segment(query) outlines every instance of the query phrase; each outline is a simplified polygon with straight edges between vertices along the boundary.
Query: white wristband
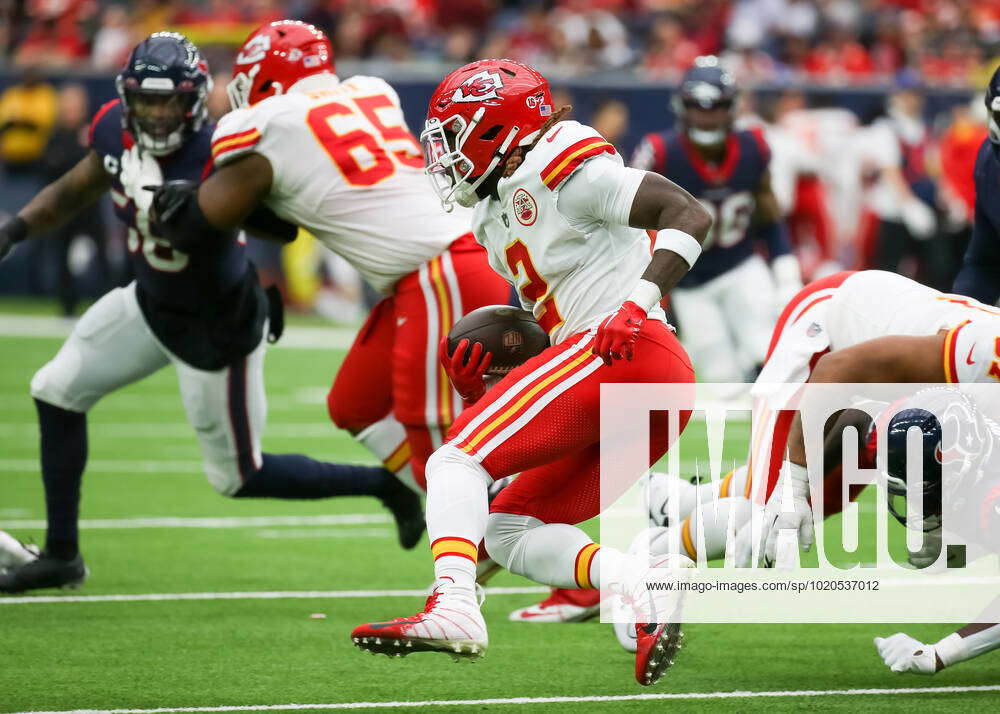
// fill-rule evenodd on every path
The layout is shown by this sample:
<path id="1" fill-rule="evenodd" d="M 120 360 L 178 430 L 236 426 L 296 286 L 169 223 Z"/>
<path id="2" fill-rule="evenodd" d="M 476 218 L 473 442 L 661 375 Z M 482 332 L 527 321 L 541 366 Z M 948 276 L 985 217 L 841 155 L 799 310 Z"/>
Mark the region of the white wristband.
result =
<path id="1" fill-rule="evenodd" d="M 934 646 L 935 652 L 945 667 L 964 661 L 970 657 L 962 637 L 956 632 L 948 636 L 937 642 Z"/>
<path id="2" fill-rule="evenodd" d="M 648 313 L 651 309 L 659 303 L 662 298 L 662 294 L 660 289 L 655 283 L 641 278 L 638 283 L 625 301 L 630 301 L 642 308 Z"/>
<path id="3" fill-rule="evenodd" d="M 702 246 L 694 237 L 683 231 L 676 229 L 664 229 L 657 232 L 653 247 L 653 251 L 663 249 L 670 250 L 678 254 L 688 263 L 689 267 L 693 266 L 702 252 Z"/>

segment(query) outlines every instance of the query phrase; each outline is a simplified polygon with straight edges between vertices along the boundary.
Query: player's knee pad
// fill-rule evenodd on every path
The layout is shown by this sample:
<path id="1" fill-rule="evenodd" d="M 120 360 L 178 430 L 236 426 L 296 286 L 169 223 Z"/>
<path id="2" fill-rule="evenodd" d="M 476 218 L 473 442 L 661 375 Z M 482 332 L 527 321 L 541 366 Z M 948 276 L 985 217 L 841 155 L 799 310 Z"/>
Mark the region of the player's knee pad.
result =
<path id="1" fill-rule="evenodd" d="M 446 444 L 435 450 L 426 463 L 425 472 L 428 488 L 436 475 L 446 472 L 457 467 L 473 472 L 483 480 L 487 487 L 493 483 L 493 479 L 478 460 L 453 446 Z"/>
<path id="2" fill-rule="evenodd" d="M 227 497 L 238 497 L 240 490 L 244 484 L 244 480 L 241 476 L 238 464 L 232 460 L 220 460 L 214 461 L 204 461 L 203 466 L 205 474 L 213 488 L 221 495 Z"/>
<path id="3" fill-rule="evenodd" d="M 71 399 L 67 393 L 65 380 L 59 378 L 61 373 L 58 362 L 54 359 L 42 367 L 33 375 L 30 385 L 30 392 L 33 399 L 70 411 L 86 412 L 92 404 L 91 400 L 86 398 L 82 395 L 76 399 Z"/>
<path id="4" fill-rule="evenodd" d="M 515 574 L 526 575 L 511 568 L 513 564 L 524 562 L 524 557 L 518 557 L 518 551 L 523 548 L 523 538 L 532 529 L 545 524 L 540 520 L 530 516 L 502 513 L 491 513 L 488 520 L 485 538 L 485 544 L 487 552 L 492 559 Z"/>

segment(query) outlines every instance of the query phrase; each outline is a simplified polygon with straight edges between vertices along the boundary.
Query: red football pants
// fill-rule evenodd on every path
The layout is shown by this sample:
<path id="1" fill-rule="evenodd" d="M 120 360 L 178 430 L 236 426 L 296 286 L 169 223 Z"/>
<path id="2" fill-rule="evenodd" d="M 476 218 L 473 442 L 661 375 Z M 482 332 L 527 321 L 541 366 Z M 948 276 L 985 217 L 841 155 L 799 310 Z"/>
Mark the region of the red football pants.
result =
<path id="1" fill-rule="evenodd" d="M 491 505 L 491 512 L 530 515 L 545 522 L 580 523 L 600 513 L 600 385 L 606 383 L 690 383 L 690 405 L 694 399 L 694 371 L 684 349 L 664 323 L 651 319 L 640 332 L 634 361 L 616 361 L 609 368 L 591 352 L 593 336 L 584 332 L 544 351 L 507 375 L 477 403 L 463 412 L 448 434 L 450 444 L 477 458 L 494 479 L 517 473 L 521 474 L 501 492 Z M 667 412 L 652 412 L 649 448 L 650 464 L 660 459 L 678 433 L 669 436 Z M 690 417 L 690 409 L 680 413 L 681 432 Z"/>
<path id="2" fill-rule="evenodd" d="M 462 408 L 461 398 L 454 391 L 437 357 L 438 342 L 462 315 L 484 305 L 508 304 L 509 284 L 490 268 L 485 252 L 469 232 L 456 240 L 448 250 L 399 281 L 393 295 L 382 300 L 373 309 L 344 360 L 328 395 L 329 416 L 337 426 L 355 433 L 393 413 L 406 430 L 414 477 L 421 486 L 425 485 L 424 464 L 432 452 L 441 445 L 443 436 Z"/>

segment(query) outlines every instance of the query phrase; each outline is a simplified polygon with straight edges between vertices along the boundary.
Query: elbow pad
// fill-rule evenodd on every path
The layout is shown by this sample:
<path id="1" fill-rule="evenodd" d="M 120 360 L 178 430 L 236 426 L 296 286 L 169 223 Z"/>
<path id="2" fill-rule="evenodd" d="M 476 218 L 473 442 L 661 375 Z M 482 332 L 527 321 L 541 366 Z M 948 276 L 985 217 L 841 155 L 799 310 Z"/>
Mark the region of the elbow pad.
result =
<path id="1" fill-rule="evenodd" d="M 208 222 L 198 203 L 197 196 L 199 184 L 186 180 L 174 180 L 155 188 L 152 205 L 152 222 L 157 233 L 168 241 L 172 247 L 184 253 L 191 253 L 201 249 L 216 247 L 235 237 L 235 232 L 217 229 Z"/>

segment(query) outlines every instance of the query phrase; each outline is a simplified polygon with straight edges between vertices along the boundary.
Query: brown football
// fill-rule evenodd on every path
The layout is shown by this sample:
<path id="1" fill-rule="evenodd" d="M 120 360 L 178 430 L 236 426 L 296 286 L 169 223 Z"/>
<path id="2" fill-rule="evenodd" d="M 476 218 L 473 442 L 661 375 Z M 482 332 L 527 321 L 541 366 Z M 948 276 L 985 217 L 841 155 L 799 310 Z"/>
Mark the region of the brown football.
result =
<path id="1" fill-rule="evenodd" d="M 503 375 L 549 347 L 549 337 L 528 311 L 507 305 L 494 305 L 479 308 L 462 317 L 451 330 L 448 336 L 448 354 L 452 355 L 461 339 L 470 339 L 470 345 L 479 342 L 485 351 L 492 352 L 493 356 L 488 375 Z"/>

